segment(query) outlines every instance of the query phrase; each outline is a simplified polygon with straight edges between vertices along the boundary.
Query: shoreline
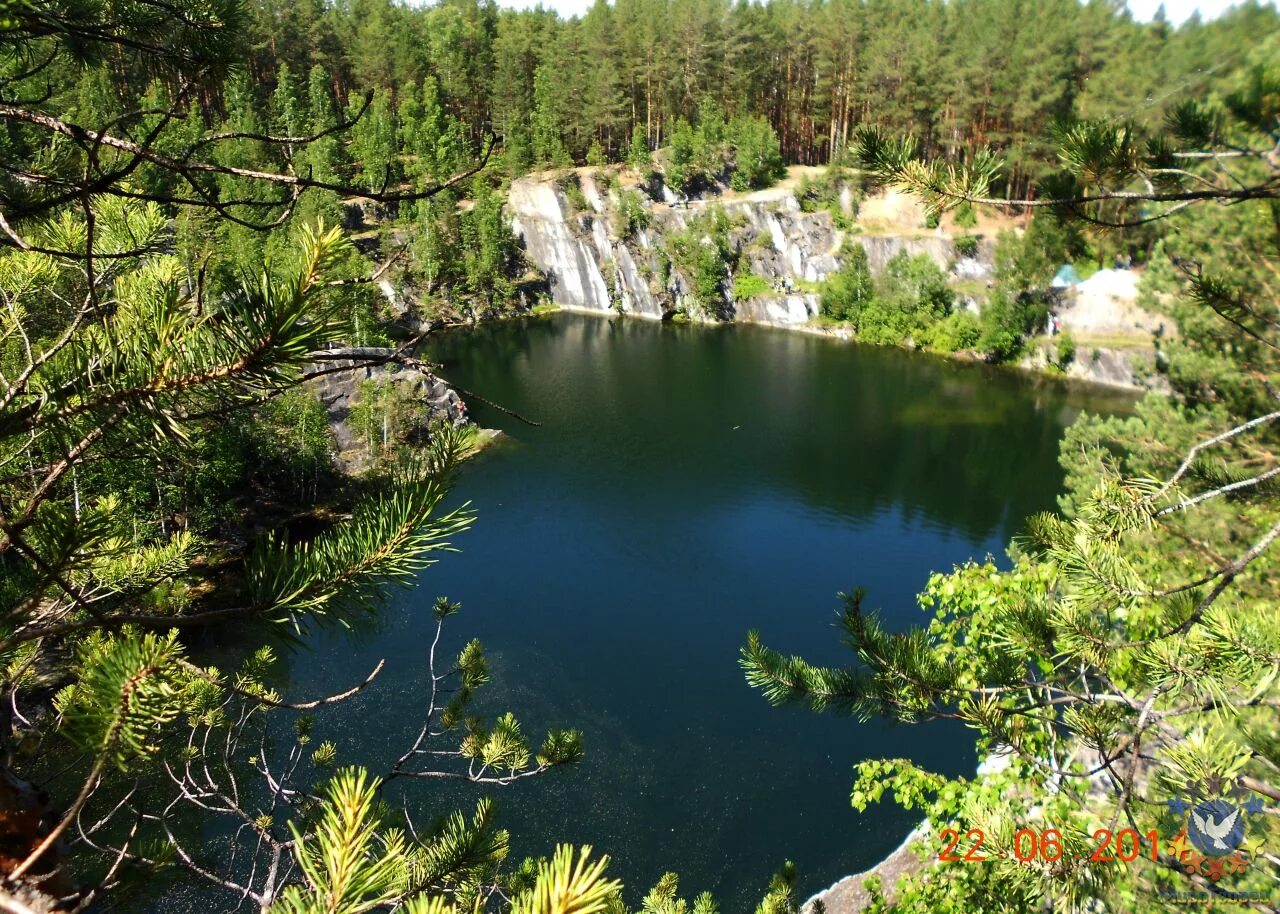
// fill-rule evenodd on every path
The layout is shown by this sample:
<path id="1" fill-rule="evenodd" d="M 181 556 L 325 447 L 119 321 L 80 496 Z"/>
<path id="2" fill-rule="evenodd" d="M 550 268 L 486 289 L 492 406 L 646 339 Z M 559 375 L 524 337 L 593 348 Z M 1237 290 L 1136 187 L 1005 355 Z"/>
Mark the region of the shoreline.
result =
<path id="1" fill-rule="evenodd" d="M 1126 393 L 1139 397 L 1150 392 L 1160 392 L 1156 387 L 1097 378 L 1075 376 L 1059 370 L 1052 370 L 1023 362 L 988 363 L 968 349 L 949 353 L 904 346 L 887 346 L 878 348 L 888 348 L 930 356 L 964 364 L 980 365 L 992 369 L 1011 371 L 1037 379 L 1044 379 L 1070 387 L 1101 389 L 1113 394 Z M 871 346 L 876 344 L 861 342 L 847 328 L 827 327 L 808 322 L 791 324 L 745 319 L 723 321 L 710 321 L 698 319 L 687 319 L 679 323 L 711 327 L 718 327 L 736 324 L 821 337 L 842 342 Z M 507 319 L 518 317 L 540 318 L 561 312 L 613 319 L 617 317 L 651 323 L 670 323 L 662 319 L 639 313 L 613 310 L 607 312 L 598 309 L 556 304 L 553 308 L 544 308 L 536 312 L 532 310 L 502 318 Z"/>
<path id="2" fill-rule="evenodd" d="M 821 900 L 827 914 L 858 914 L 866 908 L 872 898 L 862 885 L 871 876 L 881 876 L 881 893 L 887 900 L 894 900 L 898 879 L 904 875 L 918 872 L 935 863 L 935 859 L 918 857 L 912 850 L 913 844 L 931 834 L 930 822 L 926 819 L 918 824 L 897 847 L 878 863 L 866 870 L 840 878 L 826 889 L 816 893 L 806 900 L 801 907 L 802 914 L 813 914 L 813 902 Z M 979 762 L 975 774 L 976 778 L 998 773 L 1007 769 L 1011 763 L 1011 753 L 1007 750 L 997 749 Z"/>
<path id="3" fill-rule="evenodd" d="M 881 893 L 890 900 L 894 897 L 897 881 L 902 875 L 917 872 L 928 865 L 928 861 L 920 859 L 912 849 L 916 842 L 930 834 L 931 830 L 928 820 L 923 820 L 909 833 L 898 846 L 872 867 L 860 872 L 842 877 L 826 888 L 810 896 L 800 907 L 801 912 L 813 912 L 815 902 L 821 901 L 827 914 L 856 914 L 864 909 L 871 901 L 871 895 L 864 887 L 865 880 L 873 876 L 881 877 Z"/>

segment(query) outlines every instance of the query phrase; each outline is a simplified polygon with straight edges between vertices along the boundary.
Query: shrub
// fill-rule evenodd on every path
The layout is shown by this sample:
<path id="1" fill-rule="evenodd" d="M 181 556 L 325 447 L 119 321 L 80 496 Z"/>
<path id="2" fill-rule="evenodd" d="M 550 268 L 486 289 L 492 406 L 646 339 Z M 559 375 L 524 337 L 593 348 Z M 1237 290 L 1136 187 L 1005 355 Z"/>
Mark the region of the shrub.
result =
<path id="1" fill-rule="evenodd" d="M 973 235 L 963 235 L 955 239 L 955 246 L 957 254 L 963 258 L 976 258 L 979 250 L 979 236 Z"/>
<path id="2" fill-rule="evenodd" d="M 636 191 L 627 189 L 621 192 L 618 205 L 613 215 L 613 224 L 614 234 L 620 239 L 627 239 L 631 237 L 637 232 L 647 227 L 649 223 L 649 211 L 645 208 L 642 198 Z"/>
<path id="3" fill-rule="evenodd" d="M 733 285 L 733 296 L 736 301 L 740 301 L 761 295 L 773 294 L 773 287 L 767 279 L 754 273 L 735 277 Z"/>
<path id="4" fill-rule="evenodd" d="M 669 163 L 665 172 L 666 183 L 678 193 L 684 193 L 693 183 L 697 175 L 694 166 L 694 157 L 696 142 L 695 134 L 690 124 L 682 119 L 678 119 L 675 124 L 671 136 Z"/>
<path id="5" fill-rule="evenodd" d="M 982 333 L 978 318 L 966 309 L 954 312 L 928 329 L 922 336 L 921 343 L 927 348 L 940 352 L 950 353 L 975 348 Z"/>
<path id="6" fill-rule="evenodd" d="M 828 278 L 821 295 L 820 308 L 822 314 L 835 320 L 848 321 L 853 325 L 854 332 L 858 334 L 863 312 L 875 303 L 877 296 L 874 280 L 870 272 L 866 251 L 862 245 L 851 245 L 844 266 Z"/>
<path id="7" fill-rule="evenodd" d="M 573 211 L 577 212 L 587 210 L 589 206 L 578 179 L 577 175 L 573 175 L 564 182 L 563 187 L 566 197 Z"/>
<path id="8" fill-rule="evenodd" d="M 881 295 L 898 309 L 907 314 L 917 316 L 922 325 L 930 324 L 946 316 L 951 311 L 954 295 L 941 268 L 927 255 L 908 255 L 905 251 L 901 251 L 891 259 L 887 265 L 881 286 Z"/>
<path id="9" fill-rule="evenodd" d="M 705 98 L 699 109 L 698 124 L 696 128 L 682 119 L 677 119 L 672 129 L 669 162 L 665 174 L 667 184 L 679 193 L 694 193 L 724 172 L 726 124 L 723 111 L 711 98 Z"/>
<path id="10" fill-rule="evenodd" d="M 1043 324 L 1048 314 L 1048 304 L 1040 297 L 1024 293 L 1016 296 L 1002 290 L 994 295 L 983 310 L 980 321 L 982 332 L 977 345 L 990 361 L 1003 362 L 1012 360 L 1021 353 L 1024 340 Z"/>
<path id="11" fill-rule="evenodd" d="M 651 172 L 652 158 L 644 132 L 637 126 L 633 130 L 627 156 L 627 163 L 630 168 L 646 180 Z"/>
<path id="12" fill-rule="evenodd" d="M 669 239 L 671 258 L 690 284 L 696 304 L 711 317 L 723 318 L 726 305 L 725 284 L 736 263 L 738 253 L 732 244 L 729 234 L 734 223 L 722 208 L 717 207 L 694 218 L 685 230 Z"/>
<path id="13" fill-rule="evenodd" d="M 733 150 L 735 170 L 731 179 L 732 188 L 739 191 L 768 187 L 787 174 L 781 154 L 779 140 L 768 120 L 762 117 L 738 117 L 728 124 L 728 142 Z"/>
<path id="14" fill-rule="evenodd" d="M 1061 264 L 1071 261 L 1084 252 L 1085 245 L 1076 227 L 1069 228 L 1052 215 L 1042 214 L 1034 218 L 1026 232 L 1019 236 L 1011 230 L 1002 231 L 997 238 L 996 259 L 996 275 L 998 280 L 1017 291 L 1047 288 Z"/>
<path id="15" fill-rule="evenodd" d="M 1059 368 L 1065 371 L 1074 359 L 1077 351 L 1077 345 L 1072 335 L 1068 332 L 1063 332 L 1058 339 L 1056 350 L 1056 363 Z"/>
<path id="16" fill-rule="evenodd" d="M 852 204 L 853 216 L 856 217 L 861 190 L 856 185 L 856 179 L 853 173 L 837 165 L 831 164 L 818 179 L 812 179 L 807 175 L 803 176 L 797 192 L 797 199 L 802 212 L 817 212 L 823 210 L 830 212 L 837 228 L 847 231 L 854 228 L 850 215 L 845 210 L 841 202 L 841 191 L 848 186 L 854 191 Z"/>

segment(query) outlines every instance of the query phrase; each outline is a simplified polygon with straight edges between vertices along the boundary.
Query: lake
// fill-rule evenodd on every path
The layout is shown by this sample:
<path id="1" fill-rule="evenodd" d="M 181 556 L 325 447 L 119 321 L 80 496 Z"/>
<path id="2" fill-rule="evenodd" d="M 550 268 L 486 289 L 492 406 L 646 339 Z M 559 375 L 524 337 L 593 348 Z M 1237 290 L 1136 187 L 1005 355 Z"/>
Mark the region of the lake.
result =
<path id="1" fill-rule="evenodd" d="M 487 711 L 513 709 L 535 745 L 546 726 L 580 728 L 588 754 L 580 767 L 497 790 L 502 820 L 513 832 L 513 859 L 551 851 L 556 840 L 590 844 L 612 856 L 633 905 L 667 869 L 681 874 L 683 895 L 712 890 L 727 913 L 751 909 L 777 865 L 790 858 L 799 868 L 802 897 L 873 864 L 900 843 L 918 818 L 886 804 L 858 816 L 848 802 L 855 760 L 905 756 L 946 774 L 971 773 L 977 763 L 969 731 L 943 724 L 899 726 L 772 708 L 744 682 L 736 657 L 748 629 L 758 628 L 768 645 L 831 665 L 849 661 L 834 627 L 840 591 L 862 586 L 893 628 L 924 622 L 915 598 L 931 571 L 990 555 L 1007 565 L 1003 549 L 1030 512 L 1052 508 L 1063 478 L 1056 457 L 1062 431 L 1082 412 L 1126 410 L 1131 398 L 935 357 L 750 326 L 703 327 L 561 314 L 450 333 L 432 351 L 456 384 L 541 423 L 535 428 L 473 401 L 474 418 L 507 434 L 465 468 L 456 494 L 476 507 L 479 521 L 455 543 L 463 550 L 424 572 L 417 588 L 396 595 L 373 629 L 356 637 L 325 631 L 289 659 L 293 695 L 311 695 L 361 680 L 381 657 L 388 666 L 374 686 L 320 718 L 316 737 L 336 739 L 342 760 L 385 770 L 417 734 L 433 599 L 444 594 L 464 605 L 445 631 L 449 652 L 476 636 L 488 647 L 494 680 L 480 704 Z M 416 780 L 403 791 L 416 818 L 470 804 L 467 793 Z"/>

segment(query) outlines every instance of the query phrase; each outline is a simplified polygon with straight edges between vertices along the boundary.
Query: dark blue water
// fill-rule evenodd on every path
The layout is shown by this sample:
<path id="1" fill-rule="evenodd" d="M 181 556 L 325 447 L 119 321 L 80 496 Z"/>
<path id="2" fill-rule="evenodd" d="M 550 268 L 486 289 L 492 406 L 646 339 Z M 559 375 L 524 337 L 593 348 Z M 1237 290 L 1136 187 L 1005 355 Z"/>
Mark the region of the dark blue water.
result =
<path id="1" fill-rule="evenodd" d="M 862 585 L 893 627 L 925 621 L 914 599 L 931 571 L 1002 552 L 1028 513 L 1051 508 L 1062 481 L 1055 457 L 1061 432 L 1083 410 L 1124 409 L 1124 401 L 984 367 L 754 327 L 676 327 L 559 314 L 554 318 L 484 327 L 442 338 L 434 353 L 458 384 L 543 423 L 535 429 L 476 403 L 476 419 L 508 434 L 465 469 L 458 492 L 479 510 L 479 522 L 456 542 L 463 550 L 423 573 L 419 587 L 397 597 L 374 630 L 357 638 L 329 633 L 289 660 L 296 695 L 361 679 L 380 657 L 388 667 L 374 688 L 323 716 L 316 735 L 338 741 L 342 759 L 384 769 L 413 739 L 423 693 L 430 604 L 441 593 L 464 604 L 444 639 L 449 652 L 478 636 L 489 650 L 494 676 L 481 707 L 515 710 L 534 742 L 548 725 L 583 729 L 589 757 L 579 768 L 498 790 L 503 822 L 513 831 L 513 857 L 549 852 L 557 841 L 588 842 L 611 854 L 634 903 L 665 870 L 677 871 L 689 896 L 708 888 L 733 912 L 754 903 L 772 871 L 787 857 L 799 866 L 804 895 L 876 862 L 903 839 L 916 817 L 887 805 L 856 815 L 847 801 L 855 760 L 906 756 L 943 773 L 970 773 L 977 763 L 968 732 L 950 725 L 893 726 L 770 708 L 744 681 L 736 656 L 748 628 L 759 628 L 768 644 L 827 664 L 849 661 L 833 627 L 839 591 Z M 466 794 L 415 781 L 401 794 L 421 818 L 469 803 Z"/>

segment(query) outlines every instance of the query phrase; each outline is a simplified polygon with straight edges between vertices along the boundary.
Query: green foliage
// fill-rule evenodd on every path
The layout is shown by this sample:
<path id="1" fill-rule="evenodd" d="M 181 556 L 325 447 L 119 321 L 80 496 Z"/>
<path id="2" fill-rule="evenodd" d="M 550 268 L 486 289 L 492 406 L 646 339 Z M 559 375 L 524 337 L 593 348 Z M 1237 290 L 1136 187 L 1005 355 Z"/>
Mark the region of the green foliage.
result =
<path id="1" fill-rule="evenodd" d="M 1074 360 L 1077 352 L 1077 344 L 1073 336 L 1068 332 L 1064 331 L 1056 340 L 1055 362 L 1058 368 L 1065 371 Z"/>
<path id="2" fill-rule="evenodd" d="M 739 252 L 730 234 L 735 224 L 723 208 L 715 207 L 700 213 L 690 221 L 685 230 L 668 238 L 668 246 L 673 264 L 688 282 L 694 303 L 710 318 L 719 319 L 727 316 L 726 287 L 737 263 Z"/>
<path id="3" fill-rule="evenodd" d="M 159 730 L 177 715 L 175 672 L 182 654 L 174 632 L 163 638 L 151 633 L 140 635 L 131 632 L 113 639 L 98 635 L 85 640 L 77 651 L 77 681 L 59 692 L 54 705 L 64 722 L 63 735 L 93 756 L 105 758 L 124 770 L 132 760 L 154 753 Z"/>
<path id="4" fill-rule="evenodd" d="M 877 293 L 874 280 L 870 272 L 866 251 L 861 245 L 853 244 L 849 247 L 842 266 L 836 273 L 829 277 L 823 288 L 820 307 L 824 315 L 836 320 L 850 322 L 856 334 L 861 329 L 863 312 L 876 307 Z"/>
<path id="5" fill-rule="evenodd" d="M 998 234 L 995 258 L 997 278 L 1008 287 L 1019 291 L 1047 289 L 1053 277 L 1062 264 L 1070 261 L 1083 252 L 1083 246 L 1077 233 L 1052 216 L 1041 216 L 1034 218 L 1027 231 L 1021 235 L 1005 229 Z"/>
<path id="6" fill-rule="evenodd" d="M 955 245 L 957 254 L 961 257 L 968 258 L 976 258 L 979 251 L 980 237 L 975 235 L 963 235 L 955 238 Z"/>
<path id="7" fill-rule="evenodd" d="M 374 810 L 376 785 L 362 769 L 348 769 L 338 773 L 326 787 L 323 812 L 314 829 L 306 835 L 293 825 L 294 854 L 305 880 L 305 886 L 289 886 L 272 910 L 279 914 L 310 914 L 314 912 L 332 912 L 336 914 L 362 914 L 394 900 L 404 876 L 405 838 L 399 830 L 379 834 L 379 822 Z"/>
<path id="8" fill-rule="evenodd" d="M 733 287 L 733 297 L 735 301 L 743 301 L 757 296 L 773 294 L 774 290 L 768 280 L 756 274 L 752 273 L 738 276 L 734 278 Z"/>
<path id="9" fill-rule="evenodd" d="M 503 212 L 503 200 L 485 179 L 477 177 L 472 187 L 472 207 L 460 217 L 459 236 L 461 240 L 465 282 L 464 288 L 482 308 L 499 309 L 510 302 L 512 296 L 511 279 L 522 260 L 518 243 Z"/>
<path id="10" fill-rule="evenodd" d="M 618 202 L 613 217 L 613 230 L 616 237 L 623 240 L 632 238 L 638 232 L 648 227 L 650 215 L 640 194 L 633 189 L 624 189 L 619 192 Z"/>
<path id="11" fill-rule="evenodd" d="M 861 190 L 857 185 L 855 175 L 846 168 L 833 164 L 828 167 L 818 179 L 812 179 L 807 175 L 803 175 L 797 191 L 797 199 L 803 212 L 813 212 L 825 210 L 831 214 L 837 228 L 846 231 L 852 227 L 852 220 L 857 214 L 858 200 L 861 196 Z M 847 212 L 842 199 L 842 193 L 848 191 L 853 212 Z"/>
<path id="12" fill-rule="evenodd" d="M 361 184 L 370 191 L 380 191 L 392 186 L 400 179 L 397 136 L 398 127 L 392 106 L 391 93 L 386 88 L 373 91 L 368 107 L 364 107 L 365 99 L 352 98 L 347 111 L 348 120 L 359 118 L 352 130 L 351 141 L 351 155 L 358 165 Z"/>
<path id="13" fill-rule="evenodd" d="M 1250 850 L 1208 890 L 1194 875 L 1199 854 L 1186 843 L 1187 816 L 1167 804 L 1172 798 L 1204 798 L 1235 782 L 1262 796 L 1275 796 L 1276 745 L 1274 731 L 1280 630 L 1275 621 L 1274 544 L 1280 534 L 1273 481 L 1280 468 L 1274 396 L 1263 399 L 1255 382 L 1273 391 L 1277 375 L 1275 325 L 1261 304 L 1280 256 L 1274 213 L 1275 162 L 1259 167 L 1254 155 L 1275 142 L 1257 129 L 1276 96 L 1253 90 L 1246 75 L 1226 112 L 1197 102 L 1174 109 L 1167 132 L 1146 136 L 1134 125 L 1106 119 L 1066 125 L 1056 135 L 1063 173 L 1025 235 L 1001 238 L 996 288 L 982 314 L 979 345 L 992 359 L 1012 359 L 1046 315 L 1042 287 L 1082 237 L 1067 217 L 1136 229 L 1130 240 L 1162 231 L 1160 253 L 1180 257 L 1152 278 L 1152 292 L 1174 293 L 1181 343 L 1161 343 L 1175 397 L 1148 396 L 1131 416 L 1080 418 L 1061 443 L 1066 485 L 1060 513 L 1035 515 L 1010 550 L 1011 568 L 971 563 L 931 576 L 918 601 L 927 615 L 917 627 L 889 629 L 854 596 L 846 598 L 840 627 L 853 656 L 848 667 L 822 667 L 776 652 L 750 633 L 741 655 L 747 678 L 771 702 L 912 722 L 955 718 L 973 729 L 979 754 L 998 764 L 974 778 L 942 776 L 901 759 L 859 763 L 851 800 L 859 809 L 890 796 L 905 807 L 923 809 L 935 836 L 955 828 L 964 854 L 983 834 L 983 865 L 933 867 L 900 883 L 895 903 L 871 885 L 872 911 L 1148 910 L 1189 896 L 1214 911 L 1233 906 L 1240 893 L 1270 898 L 1274 873 Z M 922 193 L 937 213 L 962 201 L 982 203 L 997 180 L 1016 187 L 1019 161 L 978 154 L 965 163 L 921 156 L 918 142 L 868 132 L 860 142 L 864 161 L 879 177 Z M 1155 832 L 1157 856 L 1102 867 L 1089 860 L 1099 828 Z M 1055 860 L 1013 861 L 1018 831 L 1029 828 L 1063 854 Z M 1273 817 L 1249 815 L 1250 848 L 1276 840 Z M 1063 334 L 1057 348 L 1062 366 L 1075 356 L 1075 342 Z M 1194 207 L 1201 200 L 1232 205 Z"/>
<path id="14" fill-rule="evenodd" d="M 556 76 L 548 64 L 538 67 L 534 77 L 533 91 L 532 140 L 533 161 L 541 167 L 566 167 L 572 165 L 572 160 L 562 138 L 565 100 L 562 92 L 565 87 L 557 84 Z"/>
<path id="15" fill-rule="evenodd" d="M 927 348 L 938 352 L 949 353 L 972 349 L 977 346 L 982 333 L 979 318 L 967 310 L 961 309 L 953 312 L 943 319 L 925 330 L 920 341 Z"/>
<path id="16" fill-rule="evenodd" d="M 698 140 L 693 128 L 685 120 L 677 120 L 672 129 L 668 163 L 664 170 L 664 179 L 667 185 L 680 194 L 692 189 L 702 172 L 695 166 L 695 158 Z"/>
<path id="17" fill-rule="evenodd" d="M 632 131 L 627 156 L 627 165 L 646 181 L 652 169 L 652 155 L 643 130 L 637 125 Z"/>
<path id="18" fill-rule="evenodd" d="M 743 191 L 767 187 L 784 176 L 786 172 L 777 135 L 767 119 L 760 117 L 737 117 L 727 124 L 727 140 L 733 152 L 733 172 L 730 183 L 734 190 Z"/>
<path id="19" fill-rule="evenodd" d="M 824 283 L 821 301 L 822 313 L 832 319 L 848 322 L 859 340 L 878 345 L 899 345 L 909 340 L 921 345 L 934 346 L 937 327 L 950 316 L 954 300 L 945 273 L 926 255 L 909 255 L 904 251 L 892 258 L 879 282 L 871 276 L 864 247 L 855 243 L 851 245 L 843 266 Z M 937 336 L 938 348 L 948 351 L 949 339 Z M 963 325 L 955 324 L 950 329 L 956 333 L 963 333 Z"/>
<path id="20" fill-rule="evenodd" d="M 1044 298 L 1028 293 L 1016 295 L 997 290 L 983 307 L 980 316 L 981 334 L 975 346 L 992 362 L 1010 362 L 1021 354 L 1026 339 L 1043 327 L 1050 311 Z"/>
<path id="21" fill-rule="evenodd" d="M 513 914 L 594 914 L 605 909 L 621 887 L 618 881 L 605 879 L 603 875 L 609 861 L 607 856 L 591 861 L 591 847 L 583 846 L 577 855 L 569 845 L 561 845 L 551 860 L 539 864 L 534 887 L 516 900 L 513 909 Z"/>
<path id="22" fill-rule="evenodd" d="M 576 213 L 591 210 L 577 175 L 573 174 L 568 177 L 562 185 L 568 202 L 572 211 Z"/>

